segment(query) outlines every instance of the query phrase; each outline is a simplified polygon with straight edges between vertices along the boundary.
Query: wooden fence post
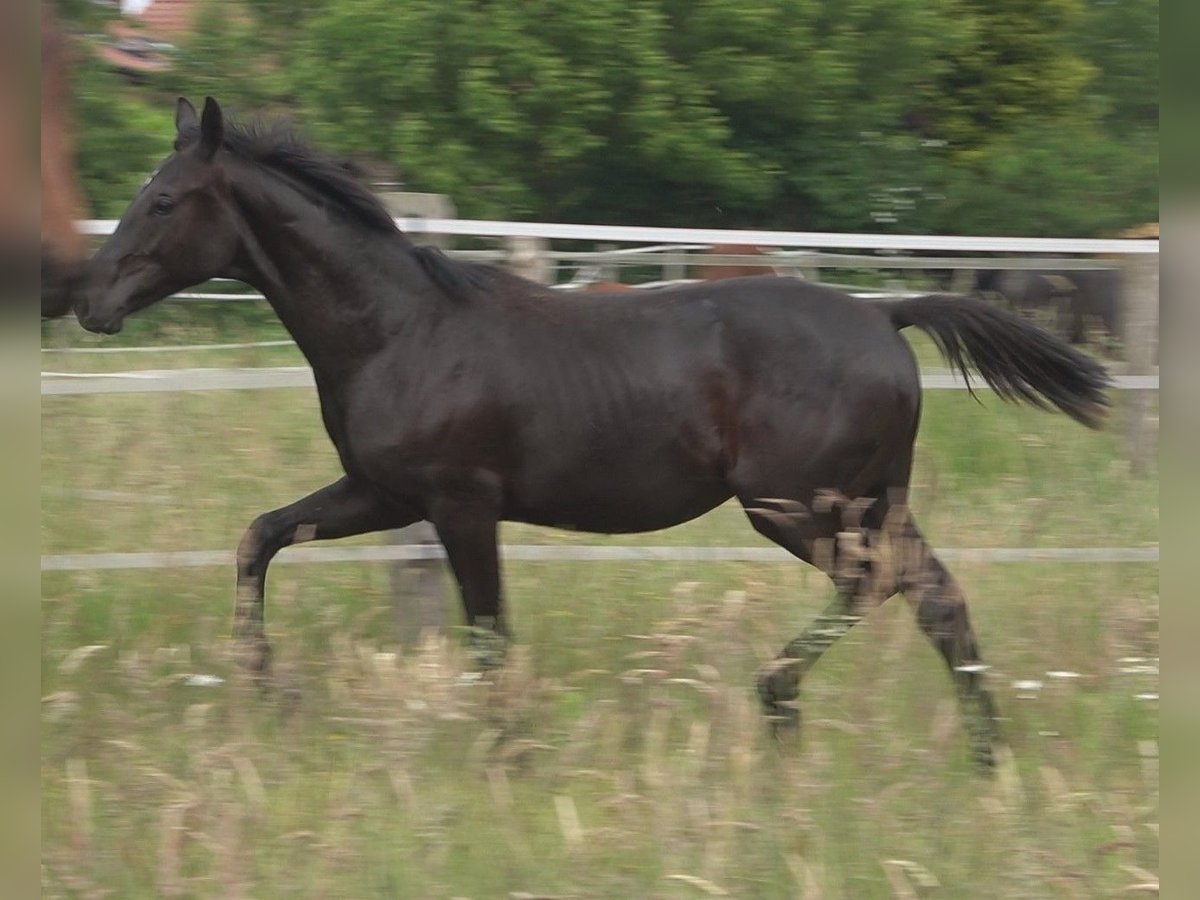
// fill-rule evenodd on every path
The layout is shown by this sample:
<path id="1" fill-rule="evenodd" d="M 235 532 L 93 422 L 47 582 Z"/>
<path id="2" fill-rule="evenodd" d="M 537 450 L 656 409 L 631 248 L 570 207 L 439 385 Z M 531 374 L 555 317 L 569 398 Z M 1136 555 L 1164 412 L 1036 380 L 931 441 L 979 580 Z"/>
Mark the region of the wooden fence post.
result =
<path id="1" fill-rule="evenodd" d="M 1122 330 L 1127 363 L 1127 372 L 1131 375 L 1153 375 L 1157 370 L 1159 306 L 1159 256 L 1152 254 L 1140 254 L 1127 260 L 1124 267 L 1124 326 Z M 1148 390 L 1127 391 L 1125 407 L 1125 434 L 1131 470 L 1136 473 L 1146 473 L 1155 457 L 1157 448 L 1157 416 L 1150 415 L 1155 393 Z"/>
<path id="2" fill-rule="evenodd" d="M 393 619 L 397 640 L 405 647 L 415 646 L 427 629 L 440 630 L 446 625 L 451 599 L 445 564 L 441 558 L 410 560 L 399 560 L 388 564 Z M 386 192 L 379 195 L 392 216 L 455 219 L 456 212 L 453 203 L 444 195 L 403 192 Z M 406 528 L 387 532 L 387 543 L 394 545 L 439 545 L 435 529 L 427 522 L 419 522 Z M 445 249 L 448 243 L 444 235 L 414 234 L 409 236 L 414 242 L 431 244 Z"/>
<path id="3" fill-rule="evenodd" d="M 389 564 L 389 577 L 393 616 L 397 639 L 403 647 L 416 646 L 427 629 L 440 630 L 445 626 L 451 601 L 445 561 L 436 559 L 399 560 Z M 419 522 L 405 528 L 391 531 L 387 536 L 388 543 L 396 546 L 409 545 L 426 545 L 435 546 L 439 544 L 435 530 L 429 522 Z"/>
<path id="4" fill-rule="evenodd" d="M 554 280 L 554 273 L 547 255 L 548 241 L 541 238 L 522 236 L 510 236 L 504 240 L 508 255 L 507 265 L 514 273 L 542 284 L 552 284 Z"/>

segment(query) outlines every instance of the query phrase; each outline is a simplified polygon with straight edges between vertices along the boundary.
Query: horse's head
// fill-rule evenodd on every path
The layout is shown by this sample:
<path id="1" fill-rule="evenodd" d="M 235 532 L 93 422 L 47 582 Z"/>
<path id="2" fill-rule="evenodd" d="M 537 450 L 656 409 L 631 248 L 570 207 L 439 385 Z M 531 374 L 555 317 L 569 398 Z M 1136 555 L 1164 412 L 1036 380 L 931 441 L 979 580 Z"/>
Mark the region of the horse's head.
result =
<path id="1" fill-rule="evenodd" d="M 228 272 L 235 261 L 242 227 L 223 160 L 224 121 L 220 107 L 210 96 L 200 117 L 189 102 L 181 97 L 177 106 L 175 151 L 150 176 L 120 220 L 113 234 L 87 265 L 86 284 L 80 291 L 74 307 L 81 324 L 90 331 L 112 334 L 119 331 L 125 317 L 187 287 Z"/>

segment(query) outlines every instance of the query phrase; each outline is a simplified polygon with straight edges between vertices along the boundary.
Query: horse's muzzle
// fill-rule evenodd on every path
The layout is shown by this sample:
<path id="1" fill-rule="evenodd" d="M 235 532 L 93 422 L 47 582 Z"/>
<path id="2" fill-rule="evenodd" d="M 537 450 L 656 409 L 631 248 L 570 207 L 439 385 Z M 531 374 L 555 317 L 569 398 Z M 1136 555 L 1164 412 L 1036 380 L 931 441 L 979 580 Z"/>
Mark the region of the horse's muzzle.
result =
<path id="1" fill-rule="evenodd" d="M 74 311 L 79 324 L 88 332 L 110 335 L 118 333 L 122 327 L 125 314 L 121 305 L 109 311 L 97 311 L 94 306 L 85 298 L 75 300 Z"/>
<path id="2" fill-rule="evenodd" d="M 80 325 L 86 330 L 93 333 L 111 335 L 119 333 L 123 325 L 123 321 L 120 317 L 116 317 L 105 320 L 99 320 L 85 317 L 79 319 Z"/>

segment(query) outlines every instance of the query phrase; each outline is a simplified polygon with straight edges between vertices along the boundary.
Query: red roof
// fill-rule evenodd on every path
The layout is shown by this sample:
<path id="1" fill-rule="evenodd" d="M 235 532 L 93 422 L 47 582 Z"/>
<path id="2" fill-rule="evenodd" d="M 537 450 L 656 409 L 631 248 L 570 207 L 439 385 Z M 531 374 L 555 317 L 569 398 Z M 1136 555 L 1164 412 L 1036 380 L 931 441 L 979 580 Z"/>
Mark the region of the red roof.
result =
<path id="1" fill-rule="evenodd" d="M 140 14 L 129 18 L 135 18 L 149 34 L 167 39 L 184 36 L 192 30 L 196 10 L 197 0 L 152 0 Z"/>
<path id="2" fill-rule="evenodd" d="M 141 12 L 127 14 L 106 29 L 113 42 L 99 49 L 101 57 L 112 66 L 123 71 L 140 73 L 161 71 L 171 68 L 171 59 L 156 44 L 177 42 L 192 30 L 198 0 L 151 0 Z"/>

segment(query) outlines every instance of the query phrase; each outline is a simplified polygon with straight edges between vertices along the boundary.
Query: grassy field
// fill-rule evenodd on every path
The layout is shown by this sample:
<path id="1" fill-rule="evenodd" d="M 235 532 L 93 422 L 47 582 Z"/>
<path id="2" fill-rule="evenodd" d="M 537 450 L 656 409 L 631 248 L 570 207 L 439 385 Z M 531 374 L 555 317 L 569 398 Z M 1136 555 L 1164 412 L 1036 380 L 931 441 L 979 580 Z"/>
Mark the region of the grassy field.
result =
<path id="1" fill-rule="evenodd" d="M 456 629 L 413 648 L 398 648 L 386 565 L 282 565 L 272 569 L 267 615 L 278 663 L 277 686 L 265 694 L 244 681 L 228 658 L 233 572 L 215 569 L 46 573 L 43 582 L 43 889 L 45 896 L 444 897 L 1116 897 L 1157 885 L 1157 565 L 1143 564 L 961 564 L 953 567 L 968 594 L 1011 752 L 993 781 L 973 773 L 947 675 L 899 598 L 884 606 L 832 650 L 804 682 L 800 740 L 779 745 L 764 730 L 752 691 L 753 672 L 830 599 L 827 581 L 801 564 L 508 563 L 505 580 L 518 642 L 504 670 L 484 680 L 472 674 Z M 328 482 L 340 474 L 308 390 L 44 398 L 42 552 L 232 549 L 251 518 Z M 1131 476 L 1113 433 L 1090 433 L 1062 417 L 942 391 L 927 395 L 912 504 L 935 546 L 1137 546 L 1157 541 L 1157 479 Z M 280 338 L 264 321 L 179 308 L 134 321 L 114 346 Z M 764 545 L 733 507 L 667 532 L 614 539 L 506 525 L 505 542 Z M 292 347 L 181 354 L 44 355 L 46 371 L 297 364 Z M 44 346 L 84 343 L 78 332 L 48 324 Z M 923 362 L 937 364 L 930 346 L 914 340 Z"/>

